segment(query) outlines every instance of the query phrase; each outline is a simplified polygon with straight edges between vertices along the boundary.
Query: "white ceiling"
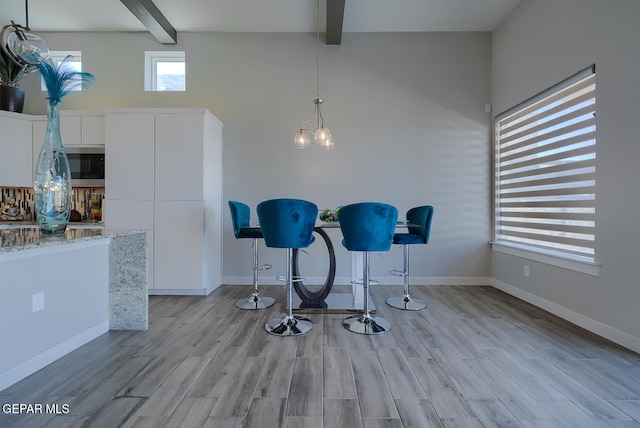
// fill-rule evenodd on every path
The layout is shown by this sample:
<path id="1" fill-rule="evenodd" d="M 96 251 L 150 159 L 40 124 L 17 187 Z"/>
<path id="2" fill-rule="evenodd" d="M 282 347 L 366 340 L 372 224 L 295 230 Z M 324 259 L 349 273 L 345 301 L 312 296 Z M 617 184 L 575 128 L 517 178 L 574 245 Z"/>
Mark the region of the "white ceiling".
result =
<path id="1" fill-rule="evenodd" d="M 413 32 L 436 31 L 492 31 L 521 0 L 345 0 L 343 32 Z M 211 31 L 238 32 L 316 32 L 315 0 L 154 0 L 155 4 L 178 32 Z M 144 27 L 119 0 L 29 0 L 29 24 L 33 32 L 42 31 L 147 31 Z M 25 25 L 25 0 L 0 0 L 0 25 L 9 24 L 12 19 L 20 24 Z M 321 0 L 321 32 L 324 28 L 325 0 Z"/>

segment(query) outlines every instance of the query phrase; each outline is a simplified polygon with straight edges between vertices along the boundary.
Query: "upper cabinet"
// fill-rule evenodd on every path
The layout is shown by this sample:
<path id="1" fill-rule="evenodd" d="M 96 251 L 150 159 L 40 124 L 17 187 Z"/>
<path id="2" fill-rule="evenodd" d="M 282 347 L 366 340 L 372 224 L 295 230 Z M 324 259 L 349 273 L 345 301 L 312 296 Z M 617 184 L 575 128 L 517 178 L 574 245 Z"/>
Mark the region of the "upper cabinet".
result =
<path id="1" fill-rule="evenodd" d="M 62 142 L 65 147 L 76 147 L 80 146 L 95 147 L 104 147 L 105 141 L 105 118 L 103 112 L 89 111 L 61 110 L 60 119 L 60 129 Z M 33 120 L 33 159 L 32 164 L 34 169 L 45 137 L 47 124 L 46 116 L 32 116 Z"/>
<path id="2" fill-rule="evenodd" d="M 107 111 L 106 120 L 106 185 L 110 199 L 129 200 L 202 201 L 209 190 L 210 183 L 215 183 L 216 190 L 221 179 L 221 147 L 213 147 L 212 141 L 222 141 L 222 124 L 214 116 L 202 109 L 116 109 Z"/>
<path id="3" fill-rule="evenodd" d="M 7 187 L 29 187 L 33 186 L 32 158 L 32 116 L 15 113 L 0 111 L 0 186 Z"/>
<path id="4" fill-rule="evenodd" d="M 0 111 L 0 187 L 33 187 L 33 174 L 46 132 L 46 116 L 24 114 Z M 104 147 L 105 141 L 105 118 L 103 112 L 61 110 L 61 137 L 65 147 L 83 146 L 92 147 Z"/>
<path id="5" fill-rule="evenodd" d="M 105 119 L 104 114 L 85 114 L 81 116 L 81 139 L 80 144 L 84 146 L 101 146 L 105 144 Z"/>
<path id="6" fill-rule="evenodd" d="M 105 143 L 105 120 L 103 112 L 62 110 L 60 116 L 60 129 L 63 146 L 103 146 Z M 47 124 L 45 116 L 35 116 L 33 123 L 33 135 L 34 149 L 41 147 L 45 137 Z"/>

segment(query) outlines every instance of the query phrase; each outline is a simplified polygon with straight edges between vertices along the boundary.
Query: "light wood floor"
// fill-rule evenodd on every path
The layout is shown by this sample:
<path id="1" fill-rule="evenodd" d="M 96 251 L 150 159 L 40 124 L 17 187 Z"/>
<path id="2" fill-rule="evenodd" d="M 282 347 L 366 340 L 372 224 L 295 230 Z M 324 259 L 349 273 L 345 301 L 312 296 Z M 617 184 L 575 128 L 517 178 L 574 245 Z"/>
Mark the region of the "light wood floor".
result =
<path id="1" fill-rule="evenodd" d="M 401 287 L 379 285 L 371 290 L 380 315 L 392 322 L 392 330 L 380 336 L 364 336 L 346 332 L 341 322 L 345 315 L 309 313 L 315 327 L 309 334 L 289 339 L 266 334 L 263 323 L 284 310 L 285 287 L 263 287 L 263 294 L 277 297 L 276 306 L 262 311 L 244 311 L 233 307 L 235 299 L 249 295 L 249 287 L 223 286 L 207 297 L 151 297 L 150 302 L 150 329 L 146 332 L 109 332 L 0 393 L 1 404 L 14 403 L 68 405 L 68 413 L 59 415 L 0 415 L 1 427 L 244 427 L 509 427 L 640 427 L 640 355 L 627 351 L 530 305 L 490 287 L 442 286 L 412 286 L 413 295 L 428 300 L 429 308 L 414 313 L 389 308 L 384 302 L 389 294 L 401 294 Z"/>

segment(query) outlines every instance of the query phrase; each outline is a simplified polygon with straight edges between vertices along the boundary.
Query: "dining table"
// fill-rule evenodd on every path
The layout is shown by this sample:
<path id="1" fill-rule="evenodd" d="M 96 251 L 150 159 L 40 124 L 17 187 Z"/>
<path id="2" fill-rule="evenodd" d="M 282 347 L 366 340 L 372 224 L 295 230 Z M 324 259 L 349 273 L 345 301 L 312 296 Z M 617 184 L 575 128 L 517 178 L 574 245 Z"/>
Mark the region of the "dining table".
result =
<path id="1" fill-rule="evenodd" d="M 357 267 L 361 265 L 358 252 L 352 254 L 353 275 L 351 283 L 352 287 L 351 292 L 332 292 L 336 273 L 336 259 L 334 245 L 329 235 L 326 231 L 330 229 L 340 229 L 339 221 L 318 221 L 313 230 L 323 241 L 328 251 L 329 266 L 326 278 L 323 285 L 311 288 L 305 285 L 303 280 L 294 281 L 293 286 L 296 293 L 293 303 L 293 310 L 303 310 L 316 309 L 329 312 L 342 312 L 361 311 L 363 307 L 363 296 L 362 285 L 358 286 L 358 281 L 362 274 Z M 301 278 L 301 272 L 299 266 L 299 249 L 293 249 L 292 272 L 294 278 Z M 398 220 L 395 228 L 408 228 L 413 225 L 404 220 Z M 375 305 L 370 303 L 371 311 L 375 311 Z M 260 229 L 259 225 L 250 227 Z"/>
<path id="2" fill-rule="evenodd" d="M 336 256 L 333 243 L 326 231 L 330 229 L 340 229 L 340 223 L 336 221 L 320 221 L 313 227 L 313 232 L 321 238 L 327 248 L 329 259 L 329 268 L 324 284 L 310 288 L 304 284 L 302 279 L 293 282 L 293 287 L 296 293 L 293 300 L 293 310 L 305 310 L 316 309 L 326 312 L 341 312 L 362 311 L 364 304 L 364 294 L 362 284 L 358 284 L 362 277 L 362 255 L 354 251 L 351 256 L 352 269 L 351 292 L 332 292 L 336 275 Z M 300 249 L 294 248 L 292 260 L 292 273 L 294 278 L 302 278 L 299 264 L 299 257 Z M 396 223 L 396 228 L 408 228 L 415 225 L 399 219 Z M 247 227 L 251 229 L 259 229 L 261 225 L 257 224 Z M 370 311 L 375 313 L 375 305 L 370 301 Z"/>

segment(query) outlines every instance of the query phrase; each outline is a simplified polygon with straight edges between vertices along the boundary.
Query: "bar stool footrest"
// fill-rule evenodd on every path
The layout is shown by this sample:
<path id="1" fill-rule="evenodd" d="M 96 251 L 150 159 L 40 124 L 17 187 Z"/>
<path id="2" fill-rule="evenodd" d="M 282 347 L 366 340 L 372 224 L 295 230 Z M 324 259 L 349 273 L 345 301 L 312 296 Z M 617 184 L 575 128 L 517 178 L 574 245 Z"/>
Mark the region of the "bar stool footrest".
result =
<path id="1" fill-rule="evenodd" d="M 395 276 L 405 277 L 408 276 L 408 272 L 394 269 L 394 270 L 389 271 L 389 274 Z"/>
<path id="2" fill-rule="evenodd" d="M 257 266 L 253 269 L 257 270 L 262 271 L 270 270 L 272 267 L 272 265 L 270 264 L 262 264 L 264 265 Z"/>
<path id="3" fill-rule="evenodd" d="M 306 280 L 304 279 L 306 278 L 297 276 L 292 278 L 292 282 L 300 282 Z M 286 282 L 287 280 L 286 276 L 278 276 L 277 275 L 276 280 L 283 282 Z"/>
<path id="4" fill-rule="evenodd" d="M 362 280 L 353 280 L 349 282 L 353 285 L 364 285 L 364 281 Z M 380 281 L 374 280 L 370 280 L 369 283 L 369 285 L 379 285 L 380 283 Z"/>

